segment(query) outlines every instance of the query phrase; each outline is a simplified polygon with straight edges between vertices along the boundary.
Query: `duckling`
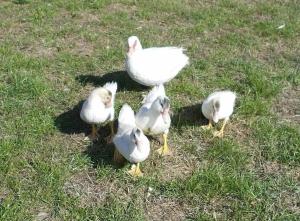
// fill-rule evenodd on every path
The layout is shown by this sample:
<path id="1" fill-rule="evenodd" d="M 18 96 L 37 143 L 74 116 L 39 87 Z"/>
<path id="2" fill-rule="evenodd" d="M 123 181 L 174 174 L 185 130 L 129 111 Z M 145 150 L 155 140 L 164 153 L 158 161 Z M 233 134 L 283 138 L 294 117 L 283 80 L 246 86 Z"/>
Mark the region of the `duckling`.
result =
<path id="1" fill-rule="evenodd" d="M 117 89 L 117 82 L 106 83 L 103 87 L 101 87 L 94 89 L 86 100 L 83 104 L 80 114 L 81 119 L 87 123 L 92 125 L 92 132 L 90 136 L 91 139 L 94 140 L 98 137 L 97 128 L 96 124 L 103 124 L 109 121 L 111 130 L 111 135 L 115 134 L 114 133 L 113 125 L 114 115 L 114 104 L 115 96 Z"/>
<path id="2" fill-rule="evenodd" d="M 169 81 L 175 77 L 189 62 L 189 58 L 183 53 L 185 49 L 177 47 L 155 47 L 143 49 L 141 44 L 139 40 L 136 36 L 132 36 L 128 38 L 128 50 L 126 60 L 126 68 L 129 75 L 133 80 L 143 85 L 148 86 L 153 86 L 165 83 Z"/>
<path id="3" fill-rule="evenodd" d="M 202 126 L 203 129 L 211 129 L 212 127 L 212 120 L 214 123 L 218 123 L 218 121 L 224 119 L 222 126 L 220 131 L 218 131 L 214 132 L 214 136 L 217 137 L 223 137 L 224 135 L 224 130 L 225 126 L 233 112 L 233 110 L 235 105 L 236 95 L 234 92 L 228 91 L 218 91 L 220 92 L 215 92 L 209 95 L 204 101 L 202 105 L 202 112 L 205 117 L 209 120 L 209 124 L 205 126 Z"/>
<path id="4" fill-rule="evenodd" d="M 120 155 L 127 159 L 131 163 L 133 164 L 131 168 L 128 173 L 133 176 L 142 176 L 143 174 L 140 169 L 140 163 L 147 159 L 149 155 L 150 151 L 150 143 L 148 139 L 144 134 L 141 129 L 137 128 L 135 121 L 134 112 L 128 104 L 124 104 L 121 109 L 119 114 L 118 123 L 118 129 L 117 133 L 113 139 L 113 142 L 116 148 L 114 155 L 114 161 L 119 161 Z"/>
<path id="5" fill-rule="evenodd" d="M 144 99 L 141 107 L 136 115 L 136 125 L 144 131 L 144 133 L 151 135 L 163 134 L 164 145 L 156 151 L 161 155 L 167 155 L 171 153 L 168 146 L 167 141 L 167 137 L 171 123 L 170 112 L 170 99 L 166 96 L 164 87 L 161 83 L 160 85 L 154 87 L 148 94 Z"/>

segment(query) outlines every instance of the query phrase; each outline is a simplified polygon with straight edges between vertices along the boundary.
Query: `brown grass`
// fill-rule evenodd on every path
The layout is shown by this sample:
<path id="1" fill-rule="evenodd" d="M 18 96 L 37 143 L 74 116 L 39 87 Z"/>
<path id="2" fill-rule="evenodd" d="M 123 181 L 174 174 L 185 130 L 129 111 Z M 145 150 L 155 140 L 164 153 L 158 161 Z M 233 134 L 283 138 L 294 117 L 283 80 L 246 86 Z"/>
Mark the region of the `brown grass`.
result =
<path id="1" fill-rule="evenodd" d="M 275 105 L 273 106 L 273 110 L 278 117 L 284 121 L 291 123 L 298 124 L 300 124 L 300 87 L 295 87 L 290 86 L 288 87 L 283 89 L 281 94 L 280 94 L 275 102 Z"/>

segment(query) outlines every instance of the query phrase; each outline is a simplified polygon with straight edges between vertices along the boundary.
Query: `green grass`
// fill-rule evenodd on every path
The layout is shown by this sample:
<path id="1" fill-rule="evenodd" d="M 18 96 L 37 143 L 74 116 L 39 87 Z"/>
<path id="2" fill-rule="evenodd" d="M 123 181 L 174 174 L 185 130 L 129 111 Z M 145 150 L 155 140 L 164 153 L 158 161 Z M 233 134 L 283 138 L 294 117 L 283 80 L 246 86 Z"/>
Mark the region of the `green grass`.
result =
<path id="1" fill-rule="evenodd" d="M 300 215 L 300 200 L 299 171 L 300 167 L 299 84 L 300 7 L 297 1 L 243 1 L 229 0 L 213 2 L 207 1 L 135 1 L 127 0 L 115 1 L 103 0 L 61 1 L 18 0 L 0 2 L 0 102 L 0 220 L 40 220 L 44 217 L 48 220 L 298 220 Z M 124 102 L 128 102 L 136 111 L 146 89 L 130 81 L 123 71 L 127 38 L 131 35 L 138 35 L 144 47 L 154 46 L 179 45 L 185 47 L 190 58 L 190 65 L 166 86 L 174 114 L 169 140 L 175 155 L 161 159 L 154 153 L 141 165 L 145 176 L 135 180 L 125 173 L 129 165 L 117 169 L 111 162 L 113 146 L 105 144 L 102 138 L 95 143 L 82 141 L 90 128 L 79 120 L 79 113 L 81 102 L 93 88 L 113 79 L 120 81 L 116 102 L 117 113 Z M 213 138 L 210 132 L 202 131 L 200 127 L 204 122 L 200 113 L 200 103 L 209 93 L 220 89 L 231 89 L 238 93 L 238 99 L 234 114 L 225 131 L 225 137 L 221 140 Z M 106 126 L 100 132 L 104 135 L 109 134 Z M 152 139 L 153 150 L 160 146 Z M 281 115 L 283 110 L 289 110 L 287 115 Z M 284 96 L 285 91 L 290 92 L 288 97 Z M 276 29 L 284 24 L 284 28 Z"/>

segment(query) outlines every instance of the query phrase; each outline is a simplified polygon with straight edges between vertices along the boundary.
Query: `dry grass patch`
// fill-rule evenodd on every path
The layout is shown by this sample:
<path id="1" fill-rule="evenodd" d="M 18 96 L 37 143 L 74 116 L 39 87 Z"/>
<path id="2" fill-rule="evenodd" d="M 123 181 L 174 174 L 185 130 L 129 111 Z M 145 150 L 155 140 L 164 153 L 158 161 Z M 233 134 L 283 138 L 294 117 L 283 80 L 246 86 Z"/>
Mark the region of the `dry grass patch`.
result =
<path id="1" fill-rule="evenodd" d="M 288 87 L 283 89 L 281 94 L 280 94 L 275 102 L 275 105 L 273 106 L 273 110 L 278 117 L 284 121 L 286 121 L 290 123 L 299 124 L 300 124 L 300 95 L 299 97 L 300 91 L 300 87 L 295 86 L 293 87 L 289 86 L 291 87 Z"/>
<path id="2" fill-rule="evenodd" d="M 105 11 L 108 11 L 113 14 L 116 13 L 123 12 L 128 13 L 132 15 L 137 11 L 137 6 L 135 5 L 130 5 L 130 6 L 125 4 L 119 3 L 112 3 L 110 4 L 105 7 Z"/>
<path id="3" fill-rule="evenodd" d="M 107 197 L 112 193 L 120 195 L 127 196 L 127 193 L 121 188 L 116 185 L 117 180 L 111 181 L 113 180 L 105 179 L 97 180 L 96 175 L 94 171 L 82 171 L 70 177 L 64 184 L 63 188 L 65 193 L 73 197 L 78 198 L 81 207 L 91 206 L 95 206 L 104 203 Z"/>
<path id="4" fill-rule="evenodd" d="M 167 198 L 159 196 L 150 196 L 147 200 L 146 198 L 145 207 L 145 213 L 147 220 L 156 221 L 163 220 L 172 221 L 185 220 L 185 219 L 189 213 L 190 208 L 184 203 L 179 200 Z"/>
<path id="5" fill-rule="evenodd" d="M 292 168 L 286 165 L 281 164 L 275 161 L 264 161 L 260 166 L 261 173 L 264 175 L 283 176 L 287 175 L 288 176 L 292 178 L 292 179 L 296 181 L 300 181 L 300 168 L 298 167 Z"/>
<path id="6" fill-rule="evenodd" d="M 25 54 L 30 56 L 34 58 L 45 58 L 49 59 L 54 58 L 58 51 L 58 49 L 54 47 L 49 47 L 45 46 L 42 42 L 30 42 L 30 44 L 28 44 L 28 46 L 25 45 L 18 49 Z"/>
<path id="7" fill-rule="evenodd" d="M 146 176 L 150 176 L 155 175 L 160 180 L 165 181 L 169 181 L 174 180 L 178 178 L 183 179 L 189 176 L 194 170 L 197 166 L 197 158 L 188 152 L 187 153 L 184 149 L 180 149 L 179 145 L 175 144 L 175 142 L 169 140 L 169 146 L 172 153 L 168 156 L 160 157 L 156 151 L 162 145 L 152 145 L 154 144 L 152 141 L 151 148 L 151 154 L 149 158 L 149 163 L 145 162 L 149 171 L 147 172 Z"/>

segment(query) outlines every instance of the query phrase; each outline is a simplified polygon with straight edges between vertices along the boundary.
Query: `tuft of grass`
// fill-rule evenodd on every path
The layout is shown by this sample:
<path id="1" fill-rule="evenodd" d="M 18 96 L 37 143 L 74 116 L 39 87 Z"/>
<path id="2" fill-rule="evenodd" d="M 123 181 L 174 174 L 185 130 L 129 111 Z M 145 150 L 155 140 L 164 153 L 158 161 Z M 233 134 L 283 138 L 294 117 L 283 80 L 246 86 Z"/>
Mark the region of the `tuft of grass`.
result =
<path id="1" fill-rule="evenodd" d="M 271 121 L 267 119 L 261 119 L 256 122 L 254 126 L 255 126 L 255 136 L 258 142 L 259 148 L 262 153 L 262 156 L 267 160 L 272 160 L 289 165 L 295 166 L 299 166 L 300 162 L 300 149 L 299 151 L 300 141 L 299 130 L 286 125 L 279 124 L 275 121 Z"/>

